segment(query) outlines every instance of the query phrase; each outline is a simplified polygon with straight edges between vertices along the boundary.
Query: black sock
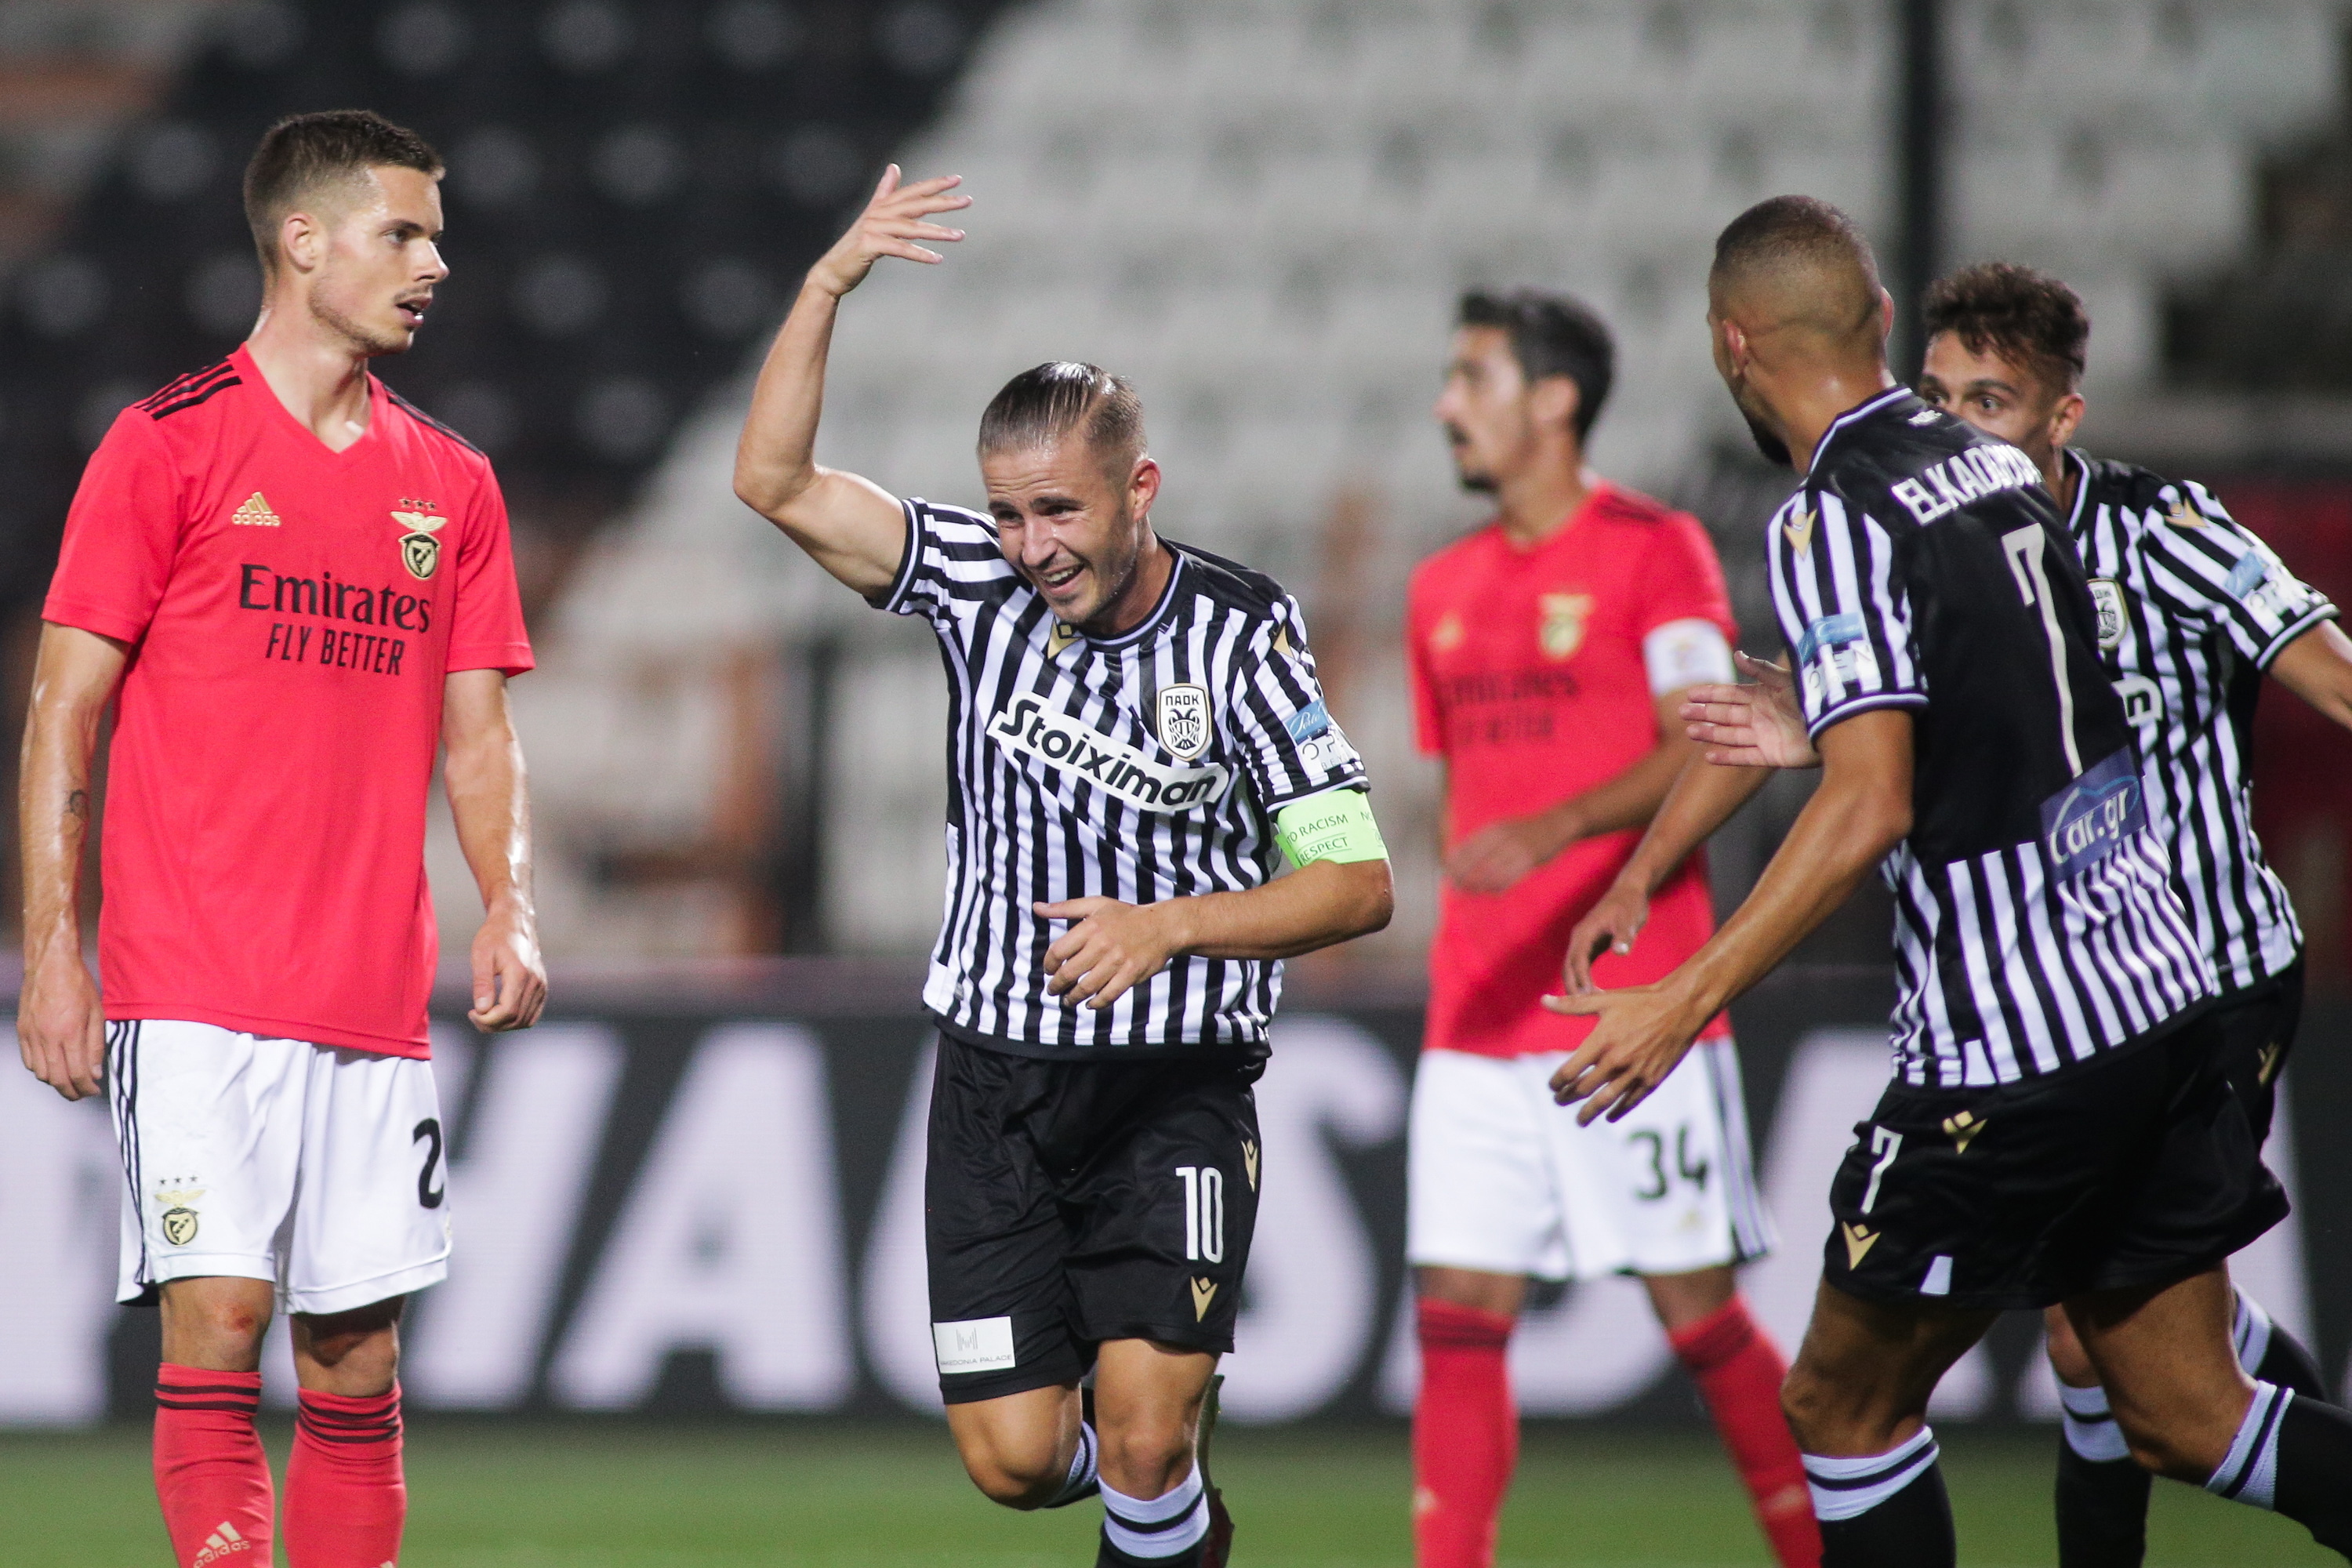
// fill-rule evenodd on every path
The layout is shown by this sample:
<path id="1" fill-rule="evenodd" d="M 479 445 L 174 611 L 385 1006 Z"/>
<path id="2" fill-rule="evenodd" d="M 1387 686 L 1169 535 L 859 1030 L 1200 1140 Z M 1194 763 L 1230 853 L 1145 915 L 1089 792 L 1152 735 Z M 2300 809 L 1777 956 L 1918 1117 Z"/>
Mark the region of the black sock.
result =
<path id="1" fill-rule="evenodd" d="M 2252 1377 L 2294 1392 L 2300 1398 L 2326 1404 L 2332 1402 L 2324 1375 L 2312 1352 L 2285 1330 L 2273 1323 L 2267 1344 L 2257 1366 L 2247 1369 Z"/>
<path id="2" fill-rule="evenodd" d="M 2318 1542 L 2352 1559 L 2352 1415 L 2336 1406 L 2303 1397 L 2292 1397 L 2277 1425 L 2274 1496 L 2266 1505 L 2303 1524 Z"/>
<path id="3" fill-rule="evenodd" d="M 2145 1557 L 2146 1519 L 2152 1478 L 2132 1459 L 2101 1387 L 2081 1389 L 2062 1385 L 2060 1392 L 2064 1412 L 2054 1503 L 2060 1568 L 2137 1568 Z"/>
<path id="4" fill-rule="evenodd" d="M 2147 1515 L 2153 1478 L 2131 1458 L 2095 1460 L 2084 1458 L 2062 1440 L 2055 1492 L 2059 1568 L 2139 1568 L 2145 1557 Z"/>
<path id="5" fill-rule="evenodd" d="M 1822 1568 L 1955 1568 L 1956 1546 L 1952 1517 L 1931 1430 L 1925 1426 L 1911 1439 L 1885 1454 L 1863 1458 L 1845 1458 L 1804 1455 L 1803 1459 L 1823 1541 Z"/>

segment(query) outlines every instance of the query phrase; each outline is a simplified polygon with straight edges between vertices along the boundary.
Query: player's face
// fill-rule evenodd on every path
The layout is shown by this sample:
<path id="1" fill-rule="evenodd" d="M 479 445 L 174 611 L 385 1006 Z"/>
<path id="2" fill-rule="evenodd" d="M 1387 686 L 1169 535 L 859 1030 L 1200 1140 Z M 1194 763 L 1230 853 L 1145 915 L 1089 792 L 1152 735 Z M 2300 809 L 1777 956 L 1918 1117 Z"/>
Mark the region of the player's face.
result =
<path id="1" fill-rule="evenodd" d="M 2084 403 L 2080 395 L 2051 385 L 2032 369 L 2013 363 L 1987 346 L 1985 353 L 1971 352 L 1956 332 L 1942 332 L 1929 341 L 1917 392 L 1925 401 L 2026 452 L 2046 472 L 2054 466 L 2055 454 L 2079 423 Z"/>
<path id="2" fill-rule="evenodd" d="M 354 199 L 320 216 L 326 220 L 323 252 L 310 283 L 309 303 L 312 317 L 365 355 L 404 353 L 423 322 L 436 285 L 448 274 L 436 244 L 444 226 L 437 179 L 418 171 L 381 165 L 368 170 Z"/>
<path id="3" fill-rule="evenodd" d="M 1083 437 L 1074 437 L 1048 446 L 989 453 L 982 458 L 982 470 L 1003 554 L 1045 599 L 1059 621 L 1085 626 L 1116 608 L 1136 584 L 1144 552 L 1150 544 L 1149 510 L 1159 485 L 1159 467 L 1148 458 L 1137 459 L 1130 473 L 1119 475 Z"/>
<path id="4" fill-rule="evenodd" d="M 1507 331 L 1498 327 L 1472 326 L 1454 331 L 1444 386 L 1433 410 L 1448 439 L 1461 485 L 1473 492 L 1494 493 L 1530 461 L 1537 437 L 1530 387 L 1513 352 Z"/>

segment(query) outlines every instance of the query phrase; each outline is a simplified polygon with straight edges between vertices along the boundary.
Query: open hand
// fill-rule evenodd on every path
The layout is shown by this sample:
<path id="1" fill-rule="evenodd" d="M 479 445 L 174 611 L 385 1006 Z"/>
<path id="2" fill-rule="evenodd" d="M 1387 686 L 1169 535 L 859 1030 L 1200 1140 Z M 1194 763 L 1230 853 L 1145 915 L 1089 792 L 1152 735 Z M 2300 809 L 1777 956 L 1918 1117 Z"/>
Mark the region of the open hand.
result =
<path id="1" fill-rule="evenodd" d="M 937 264 L 944 258 L 917 241 L 952 243 L 965 237 L 964 231 L 928 222 L 928 216 L 970 206 L 971 196 L 951 193 L 961 176 L 942 176 L 901 186 L 899 166 L 894 163 L 887 168 L 867 206 L 845 235 L 816 262 L 808 274 L 810 284 L 838 299 L 859 286 L 878 258 L 889 255 L 926 264 Z"/>
<path id="2" fill-rule="evenodd" d="M 1583 1044 L 1549 1079 L 1556 1101 L 1563 1106 L 1585 1100 L 1578 1124 L 1588 1126 L 1604 1115 L 1613 1123 L 1631 1112 L 1671 1073 L 1688 1049 L 1706 1016 L 1692 1019 L 1688 1005 L 1665 985 L 1654 985 L 1541 999 L 1548 1009 L 1562 1014 L 1595 1016 L 1599 1021 Z"/>
<path id="3" fill-rule="evenodd" d="M 1628 953 L 1650 913 L 1649 899 L 1637 888 L 1622 883 L 1612 885 L 1571 931 L 1564 963 L 1564 984 L 1569 994 L 1592 993 L 1591 965 L 1602 951 L 1612 951 L 1621 955 Z"/>
<path id="4" fill-rule="evenodd" d="M 1753 678 L 1754 685 L 1700 684 L 1688 689 L 1679 711 L 1688 738 L 1706 746 L 1705 760 L 1717 765 L 1807 769 L 1820 765 L 1795 697 L 1790 671 L 1740 652 L 1734 657 L 1741 672 Z"/>
<path id="5" fill-rule="evenodd" d="M 1074 996 L 1097 1011 L 1110 1007 L 1119 996 L 1165 968 L 1179 946 L 1164 904 L 1139 906 L 1104 897 L 1088 897 L 1055 903 L 1032 905 L 1039 918 L 1076 922 L 1048 948 L 1043 963 L 1051 994 Z"/>

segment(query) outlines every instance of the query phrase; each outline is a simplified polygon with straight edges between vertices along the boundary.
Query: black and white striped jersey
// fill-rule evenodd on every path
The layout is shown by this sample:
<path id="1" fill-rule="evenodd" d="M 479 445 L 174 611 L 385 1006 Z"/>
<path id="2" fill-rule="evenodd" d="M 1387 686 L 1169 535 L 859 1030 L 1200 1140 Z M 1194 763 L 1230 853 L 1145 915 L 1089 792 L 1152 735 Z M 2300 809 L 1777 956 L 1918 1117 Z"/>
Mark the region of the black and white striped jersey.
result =
<path id="1" fill-rule="evenodd" d="M 946 912 L 924 990 L 924 1005 L 946 1026 L 980 1043 L 1022 1055 L 1079 1058 L 1216 1047 L 1264 1050 L 1281 982 L 1279 963 L 1184 956 L 1100 1012 L 1047 994 L 1044 954 L 1067 926 L 1035 917 L 1032 905 L 1100 895 L 1137 904 L 1264 885 L 1280 864 L 1273 815 L 1287 803 L 1339 786 L 1366 787 L 1362 761 L 1326 710 L 1297 604 L 1267 576 L 1173 542 L 1176 563 L 1164 595 L 1140 626 L 1100 642 L 1065 626 L 1003 555 L 992 520 L 962 510 L 908 500 L 907 552 L 881 608 L 929 618 L 939 638 L 950 689 Z"/>
<path id="2" fill-rule="evenodd" d="M 1895 388 L 1846 413 L 1825 434 L 1803 486 L 1775 516 L 1768 542 L 1774 602 L 1813 734 L 1865 710 L 1899 706 L 1914 712 L 1913 827 L 1882 868 L 1894 894 L 1898 1003 L 1891 1024 L 1896 1071 L 1911 1084 L 1983 1086 L 2051 1072 L 2148 1033 L 2212 994 L 2216 982 L 2170 885 L 2164 847 L 2149 827 L 2131 730 L 2097 658 L 2095 616 L 2084 573 L 2037 471 L 2025 456 Z"/>
<path id="3" fill-rule="evenodd" d="M 2302 936 L 2287 890 L 2266 862 L 2251 818 L 2249 761 L 2251 728 L 2264 671 L 2288 644 L 2337 611 L 2325 595 L 2297 579 L 2265 543 L 2241 527 L 2203 486 L 2168 481 L 2141 468 L 2068 452 L 2078 485 L 2068 524 L 2084 563 L 2097 615 L 2097 647 L 2137 736 L 2151 820 L 2170 852 L 2174 884 L 2225 992 L 2256 984 L 2290 966 L 2301 953 Z"/>

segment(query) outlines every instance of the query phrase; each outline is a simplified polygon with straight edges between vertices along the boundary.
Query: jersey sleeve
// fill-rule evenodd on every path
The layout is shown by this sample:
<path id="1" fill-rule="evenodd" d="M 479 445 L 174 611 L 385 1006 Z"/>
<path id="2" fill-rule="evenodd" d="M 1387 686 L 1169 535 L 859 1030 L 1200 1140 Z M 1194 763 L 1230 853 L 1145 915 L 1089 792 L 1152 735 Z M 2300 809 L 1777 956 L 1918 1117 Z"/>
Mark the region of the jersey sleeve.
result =
<path id="1" fill-rule="evenodd" d="M 166 588 L 181 542 L 186 515 L 184 477 L 152 419 L 135 406 L 121 414 L 88 463 L 69 510 L 57 567 L 43 609 L 43 618 L 132 644 L 142 638 Z"/>
<path id="2" fill-rule="evenodd" d="M 1730 652 L 1737 627 L 1718 557 L 1701 523 L 1685 514 L 1672 513 L 1656 524 L 1643 571 L 1637 619 L 1648 682 L 1654 697 L 1705 681 L 1728 682 L 1735 679 Z"/>
<path id="3" fill-rule="evenodd" d="M 2221 628 L 2243 658 L 2264 669 L 2287 645 L 2322 620 L 2336 617 L 2336 608 L 2324 594 L 2297 579 L 2268 544 L 2238 523 L 2203 486 L 2189 482 L 2168 487 L 2159 494 L 2159 506 L 2144 517 L 2140 535 L 2149 597 L 2179 619 Z"/>
<path id="4" fill-rule="evenodd" d="M 495 668 L 511 678 L 535 667 L 535 661 L 524 624 L 513 560 L 509 521 L 500 489 L 486 464 L 458 542 L 446 672 Z"/>
<path id="5" fill-rule="evenodd" d="M 1925 674 L 1916 655 L 1909 595 L 1895 571 L 1892 538 L 1875 520 L 1830 493 L 1801 490 L 1775 515 L 1768 541 L 1775 611 L 1796 672 L 1809 735 L 1815 737 L 1842 720 L 1870 710 L 1891 707 L 1925 708 L 1928 701 Z"/>
<path id="6" fill-rule="evenodd" d="M 909 498 L 900 503 L 906 518 L 907 542 L 897 575 L 889 588 L 875 603 L 877 608 L 898 615 L 922 615 L 936 621 L 955 600 L 987 595 L 1013 573 L 1001 548 L 994 521 L 977 513 Z"/>
<path id="7" fill-rule="evenodd" d="M 1252 655 L 1240 660 L 1227 713 L 1234 752 L 1262 808 L 1270 814 L 1293 801 L 1339 787 L 1368 787 L 1362 759 L 1328 711 L 1296 600 L 1286 596 L 1276 603 L 1272 621 L 1254 636 Z"/>

